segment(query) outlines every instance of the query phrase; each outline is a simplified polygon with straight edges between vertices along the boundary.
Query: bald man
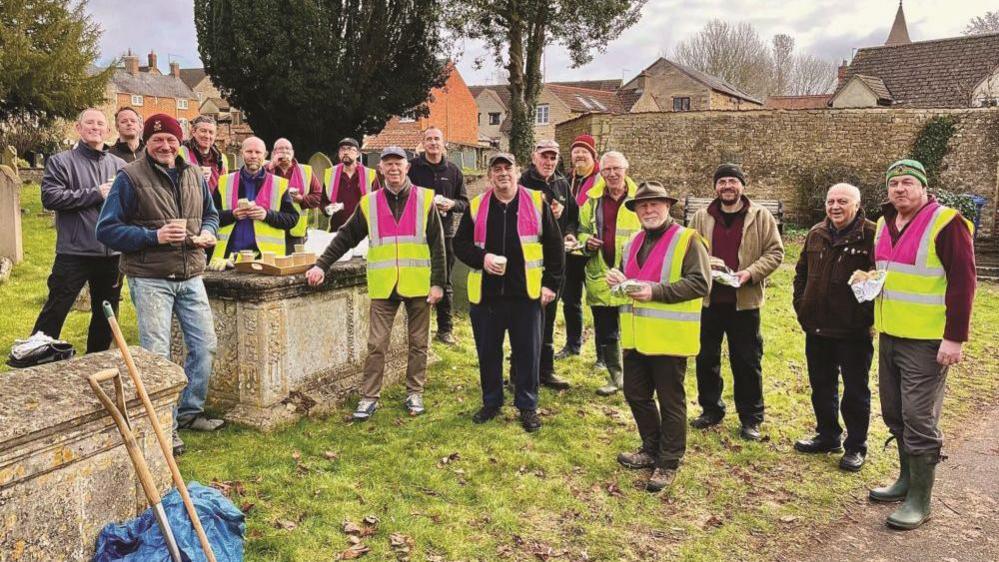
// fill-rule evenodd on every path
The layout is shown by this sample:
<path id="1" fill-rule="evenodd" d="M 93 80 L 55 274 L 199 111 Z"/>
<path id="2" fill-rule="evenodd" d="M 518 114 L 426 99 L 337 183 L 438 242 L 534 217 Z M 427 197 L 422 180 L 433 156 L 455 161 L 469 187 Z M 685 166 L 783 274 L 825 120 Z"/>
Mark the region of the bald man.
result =
<path id="1" fill-rule="evenodd" d="M 55 339 L 59 338 L 66 318 L 84 284 L 89 282 L 92 310 L 87 342 L 87 352 L 105 351 L 110 347 L 111 333 L 101 307 L 105 299 L 116 308 L 120 297 L 119 268 L 119 254 L 98 241 L 95 230 L 97 219 L 117 173 L 126 163 L 110 153 L 104 142 L 110 131 L 108 118 L 100 110 L 89 108 L 79 114 L 75 127 L 79 140 L 73 148 L 47 159 L 41 186 L 41 197 L 44 208 L 56 213 L 56 255 L 48 281 L 49 294 L 32 330 L 33 334 L 40 332 Z"/>
<path id="2" fill-rule="evenodd" d="M 816 418 L 816 431 L 814 437 L 798 440 L 794 448 L 801 453 L 826 453 L 846 450 L 839 463 L 841 470 L 860 471 L 866 457 L 871 395 L 868 382 L 873 353 L 872 329 L 874 318 L 873 302 L 858 303 L 848 282 L 855 270 L 868 271 L 875 269 L 874 252 L 875 224 L 865 218 L 859 189 L 851 184 L 834 184 L 828 191 L 825 204 L 826 218 L 809 231 L 797 264 L 793 285 L 793 304 L 800 324 L 806 335 L 806 357 L 812 392 L 811 399 Z M 842 442 L 843 431 L 839 423 L 840 410 L 846 427 L 846 440 Z M 841 375 L 844 391 L 841 402 L 838 390 Z"/>
<path id="3" fill-rule="evenodd" d="M 292 144 L 287 138 L 280 138 L 274 142 L 272 150 L 272 159 L 265 167 L 268 172 L 288 180 L 290 196 L 300 216 L 298 223 L 287 233 L 286 246 L 289 254 L 293 252 L 294 245 L 304 243 L 307 233 L 308 219 L 303 209 L 318 208 L 321 204 L 323 188 L 320 178 L 316 175 L 310 165 L 299 163 L 295 157 L 295 152 Z"/>
<path id="4" fill-rule="evenodd" d="M 264 168 L 267 152 L 265 143 L 259 138 L 254 136 L 242 141 L 241 154 L 244 164 L 237 172 L 227 174 L 219 178 L 218 188 L 212 195 L 220 216 L 219 245 L 222 249 L 222 258 L 247 249 L 258 253 L 267 252 L 282 256 L 287 254 L 285 239 L 287 232 L 297 224 L 300 215 L 291 198 L 288 180 L 270 173 Z"/>

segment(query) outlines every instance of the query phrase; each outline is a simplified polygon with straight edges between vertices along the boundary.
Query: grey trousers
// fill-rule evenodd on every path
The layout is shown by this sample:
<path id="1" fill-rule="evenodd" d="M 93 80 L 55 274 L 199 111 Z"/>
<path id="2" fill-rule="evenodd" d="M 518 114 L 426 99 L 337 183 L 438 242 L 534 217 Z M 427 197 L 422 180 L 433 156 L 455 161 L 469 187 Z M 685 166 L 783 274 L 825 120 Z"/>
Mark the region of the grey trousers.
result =
<path id="1" fill-rule="evenodd" d="M 942 447 L 943 437 L 939 425 L 948 368 L 937 363 L 936 358 L 941 340 L 921 340 L 902 338 L 881 334 L 879 341 L 879 390 L 883 419 L 892 435 L 901 442 L 908 453 L 914 455 L 938 453 Z"/>

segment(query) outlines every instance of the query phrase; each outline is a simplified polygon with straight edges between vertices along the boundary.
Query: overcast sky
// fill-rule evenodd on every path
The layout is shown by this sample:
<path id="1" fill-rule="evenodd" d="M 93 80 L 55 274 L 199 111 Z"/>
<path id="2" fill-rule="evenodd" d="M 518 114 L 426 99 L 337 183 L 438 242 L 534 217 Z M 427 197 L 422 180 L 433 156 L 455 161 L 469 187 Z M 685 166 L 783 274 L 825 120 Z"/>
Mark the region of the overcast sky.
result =
<path id="1" fill-rule="evenodd" d="M 854 48 L 883 44 L 899 4 L 893 0 L 648 0 L 638 24 L 606 47 L 605 53 L 597 53 L 592 63 L 577 69 L 570 68 L 565 51 L 557 46 L 548 49 L 545 59 L 546 79 L 550 81 L 589 79 L 631 78 L 659 56 L 668 55 L 677 42 L 697 32 L 709 19 L 718 18 L 732 22 L 749 21 L 765 39 L 777 33 L 786 33 L 796 38 L 796 50 L 834 60 L 849 59 Z M 90 0 L 88 10 L 105 31 L 101 40 L 102 62 L 108 62 L 130 48 L 142 57 L 152 49 L 157 52 L 161 69 L 165 71 L 169 60 L 176 60 L 184 67 L 201 67 L 193 18 L 193 0 L 171 0 L 167 2 Z M 958 36 L 971 18 L 997 8 L 995 0 L 906 0 L 904 6 L 911 38 L 916 41 Z M 468 84 L 494 83 L 501 77 L 489 57 L 482 69 L 474 69 L 474 59 L 486 54 L 481 44 L 466 42 L 457 65 Z"/>

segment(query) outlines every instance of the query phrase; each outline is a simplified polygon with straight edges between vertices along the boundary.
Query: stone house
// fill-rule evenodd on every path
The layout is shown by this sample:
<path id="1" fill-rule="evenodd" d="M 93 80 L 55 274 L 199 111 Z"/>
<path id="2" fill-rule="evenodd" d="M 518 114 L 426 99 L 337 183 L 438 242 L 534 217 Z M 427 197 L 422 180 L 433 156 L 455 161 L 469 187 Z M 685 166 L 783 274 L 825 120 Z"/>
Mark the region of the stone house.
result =
<path id="1" fill-rule="evenodd" d="M 556 125 L 584 114 L 594 112 L 620 113 L 624 110 L 618 98 L 617 91 L 621 84 L 621 80 L 591 80 L 589 81 L 559 82 L 544 83 L 538 97 L 534 117 L 534 133 L 537 140 L 554 138 Z M 506 84 L 472 86 L 470 89 L 476 100 L 481 139 L 491 147 L 505 150 L 509 149 L 509 135 L 511 124 L 509 104 L 510 94 Z"/>
<path id="2" fill-rule="evenodd" d="M 244 139 L 254 134 L 246 120 L 244 114 L 240 109 L 230 105 L 223 97 L 203 68 L 180 69 L 180 77 L 192 90 L 198 98 L 199 114 L 212 116 L 218 124 L 218 143 L 222 150 L 235 150 Z"/>
<path id="3" fill-rule="evenodd" d="M 719 78 L 663 58 L 660 58 L 621 87 L 618 93 L 627 112 L 634 112 L 732 110 L 744 110 L 759 109 L 763 107 L 764 102 Z"/>
<path id="4" fill-rule="evenodd" d="M 961 108 L 999 105 L 999 33 L 983 34 L 914 42 L 910 40 L 901 4 L 885 45 L 859 49 L 849 64 L 844 63 L 839 69 L 839 84 L 829 104 L 835 108 L 898 107 L 921 108 Z"/>
<path id="5" fill-rule="evenodd" d="M 414 118 L 405 116 L 393 116 L 378 134 L 366 136 L 362 144 L 362 151 L 366 154 L 379 152 L 385 147 L 395 145 L 414 153 L 419 152 L 422 141 L 422 132 L 427 128 L 433 126 L 441 129 L 448 147 L 449 157 L 453 160 L 462 159 L 465 167 L 475 167 L 480 146 L 479 126 L 476 117 L 477 112 L 475 98 L 456 67 L 451 63 L 448 77 L 443 87 L 432 89 L 427 104 L 430 113 L 425 117 Z"/>

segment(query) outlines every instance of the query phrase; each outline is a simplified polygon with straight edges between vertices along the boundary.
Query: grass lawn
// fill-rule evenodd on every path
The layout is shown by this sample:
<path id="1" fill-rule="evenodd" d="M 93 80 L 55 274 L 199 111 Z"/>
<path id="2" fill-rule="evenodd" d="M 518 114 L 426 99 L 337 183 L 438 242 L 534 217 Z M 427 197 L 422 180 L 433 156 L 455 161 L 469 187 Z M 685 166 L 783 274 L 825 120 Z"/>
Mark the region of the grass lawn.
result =
<path id="1" fill-rule="evenodd" d="M 530 436 L 521 430 L 511 405 L 504 417 L 478 427 L 469 420 L 480 403 L 475 351 L 467 319 L 458 321 L 459 347 L 434 347 L 441 360 L 430 369 L 426 416 L 410 419 L 402 408 L 403 390 L 396 386 L 384 392 L 381 410 L 366 424 L 345 423 L 353 401 L 325 420 L 307 420 L 268 435 L 233 426 L 214 434 L 184 434 L 189 450 L 180 460 L 187 479 L 219 483 L 247 513 L 247 560 L 272 561 L 331 560 L 352 545 L 342 528 L 345 520 L 360 524 L 369 515 L 379 519 L 372 535 L 361 538 L 370 560 L 395 560 L 409 543 L 413 560 L 609 560 L 626 559 L 753 560 L 770 558 L 785 551 L 798 538 L 841 517 L 847 505 L 894 471 L 894 454 L 883 454 L 880 445 L 888 436 L 880 417 L 875 383 L 869 463 L 858 475 L 837 470 L 838 456 L 806 456 L 793 453 L 792 440 L 811 433 L 814 424 L 801 335 L 790 307 L 792 265 L 784 265 L 772 279 L 763 316 L 765 345 L 764 375 L 767 416 L 762 444 L 741 442 L 734 414 L 713 431 L 688 433 L 688 453 L 673 489 L 654 496 L 643 490 L 648 471 L 627 471 L 615 463 L 617 452 L 636 449 L 639 442 L 629 409 L 620 395 L 606 399 L 594 395 L 604 376 L 592 370 L 592 344 L 587 342 L 584 355 L 558 364 L 559 373 L 575 385 L 563 393 L 541 390 L 543 430 Z M 992 284 L 980 286 L 972 338 L 965 363 L 951 372 L 943 425 L 953 428 L 999 397 L 999 360 L 994 353 L 995 327 L 999 322 L 999 290 Z M 29 331 L 43 300 L 54 240 L 48 217 L 39 217 L 38 189 L 23 191 L 27 262 L 17 267 L 12 281 L 0 287 L 7 312 L 0 319 L 4 347 Z M 85 341 L 87 314 L 73 312 L 63 335 L 81 349 Z M 686 377 L 690 418 L 698 413 L 692 360 Z M 126 301 L 122 312 L 130 339 L 135 341 L 134 314 Z M 799 245 L 791 242 L 787 262 L 793 265 Z M 731 409 L 731 384 L 725 396 Z"/>

